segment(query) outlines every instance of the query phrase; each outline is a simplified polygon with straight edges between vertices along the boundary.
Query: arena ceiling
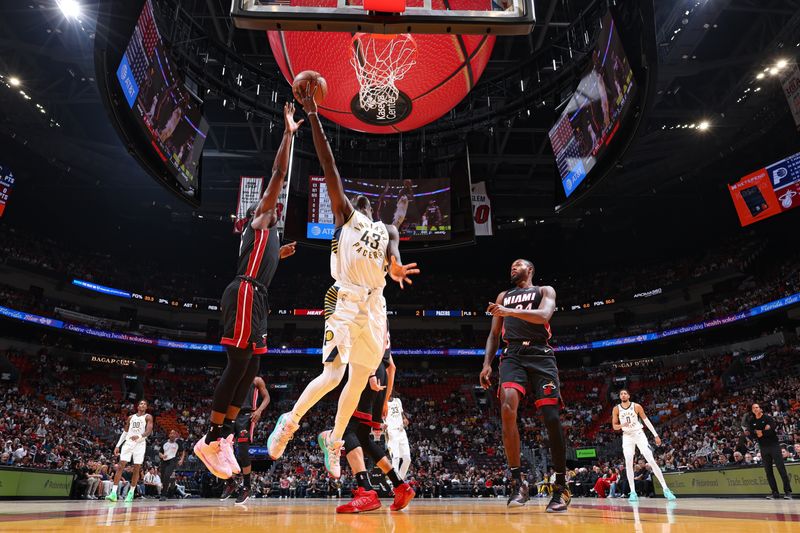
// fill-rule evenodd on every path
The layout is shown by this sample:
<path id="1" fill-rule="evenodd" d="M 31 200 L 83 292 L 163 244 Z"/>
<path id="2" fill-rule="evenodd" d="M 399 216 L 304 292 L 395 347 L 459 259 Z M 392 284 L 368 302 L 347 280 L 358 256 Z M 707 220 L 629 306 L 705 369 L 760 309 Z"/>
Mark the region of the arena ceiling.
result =
<path id="1" fill-rule="evenodd" d="M 756 76 L 781 58 L 796 59 L 800 50 L 800 0 L 673 0 L 655 2 L 659 68 L 655 101 L 621 166 L 576 207 L 554 214 L 555 168 L 547 134 L 555 116 L 556 99 L 495 120 L 481 120 L 448 136 L 447 121 L 471 110 L 468 100 L 423 135 L 409 136 L 402 141 L 407 153 L 418 153 L 424 145 L 431 170 L 446 173 L 456 146 L 469 146 L 472 180 L 487 179 L 499 222 L 510 228 L 540 220 L 573 223 L 601 210 L 624 212 L 655 197 L 686 204 L 753 169 L 745 166 L 731 175 L 710 172 L 720 160 L 740 157 L 763 152 L 767 162 L 784 155 L 792 140 L 782 133 L 793 130 L 788 108 L 776 78 L 767 75 L 761 80 Z M 76 190 L 124 192 L 133 203 L 162 202 L 182 213 L 189 213 L 138 168 L 119 142 L 99 99 L 94 71 L 93 48 L 95 3 L 84 2 L 81 21 L 65 19 L 54 0 L 1 0 L 0 31 L 0 83 L 18 77 L 21 86 L 0 85 L 0 134 L 52 161 Z M 223 105 L 223 95 L 211 93 L 204 107 L 211 129 L 204 158 L 204 203 L 201 212 L 224 218 L 233 210 L 239 175 L 262 172 L 269 167 L 281 126 L 275 118 Z M 474 93 L 496 98 L 496 79 L 510 74 L 534 54 L 564 62 L 564 51 L 559 45 L 570 22 L 597 3 L 590 0 L 537 0 L 538 25 L 530 36 L 498 38 L 493 57 Z M 235 29 L 227 16 L 228 0 L 194 0 L 181 3 L 199 29 L 266 72 L 278 72 L 264 33 Z M 357 154 L 397 154 L 400 138 L 368 137 L 332 127 L 334 146 L 345 160 Z M 300 153 L 312 157 L 310 137 L 299 144 Z M 705 120 L 710 129 L 701 133 L 696 126 Z M 4 142 L 0 153 L 13 145 Z"/>

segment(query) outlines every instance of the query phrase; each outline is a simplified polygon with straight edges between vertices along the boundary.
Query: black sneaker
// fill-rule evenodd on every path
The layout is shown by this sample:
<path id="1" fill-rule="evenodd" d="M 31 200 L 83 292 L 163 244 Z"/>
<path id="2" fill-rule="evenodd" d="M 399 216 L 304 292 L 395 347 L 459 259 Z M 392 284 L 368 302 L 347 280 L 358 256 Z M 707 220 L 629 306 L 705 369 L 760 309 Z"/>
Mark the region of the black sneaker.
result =
<path id="1" fill-rule="evenodd" d="M 783 499 L 786 500 L 791 500 L 793 499 L 792 494 L 791 492 L 787 492 L 784 496 Z"/>
<path id="2" fill-rule="evenodd" d="M 552 497 L 546 508 L 546 512 L 551 513 L 559 513 L 567 511 L 571 498 L 571 492 L 566 487 L 559 485 L 555 485 L 553 491 Z"/>
<path id="3" fill-rule="evenodd" d="M 781 499 L 781 496 L 777 493 L 773 493 L 766 497 L 766 499 L 771 500 L 776 500 Z"/>
<path id="4" fill-rule="evenodd" d="M 159 499 L 159 501 L 167 501 L 167 497 L 162 495 Z"/>
<path id="5" fill-rule="evenodd" d="M 509 488 L 509 498 L 507 503 L 508 507 L 521 507 L 525 505 L 525 503 L 529 501 L 529 489 L 527 484 L 520 482 L 522 481 L 513 480 Z"/>
<path id="6" fill-rule="evenodd" d="M 219 501 L 223 501 L 229 499 L 236 492 L 237 488 L 237 483 L 232 479 L 228 479 L 222 494 Z"/>
<path id="7" fill-rule="evenodd" d="M 235 502 L 236 505 L 243 505 L 249 500 L 250 496 L 250 489 L 246 487 L 242 487 L 238 494 L 238 496 Z"/>

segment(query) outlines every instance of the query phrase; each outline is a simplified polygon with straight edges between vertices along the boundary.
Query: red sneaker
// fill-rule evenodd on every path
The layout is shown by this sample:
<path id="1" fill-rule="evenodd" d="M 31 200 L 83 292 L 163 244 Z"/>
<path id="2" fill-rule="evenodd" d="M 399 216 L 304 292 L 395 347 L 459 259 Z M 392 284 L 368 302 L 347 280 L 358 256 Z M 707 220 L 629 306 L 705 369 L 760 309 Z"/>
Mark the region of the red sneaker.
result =
<path id="1" fill-rule="evenodd" d="M 408 506 L 408 505 L 415 496 L 415 492 L 408 483 L 404 483 L 394 489 L 395 498 L 393 503 L 390 507 L 390 511 L 399 511 Z"/>
<path id="2" fill-rule="evenodd" d="M 337 507 L 336 512 L 339 513 L 358 513 L 370 511 L 378 509 L 382 506 L 375 490 L 367 491 L 360 487 L 353 491 L 353 500 L 346 504 Z"/>

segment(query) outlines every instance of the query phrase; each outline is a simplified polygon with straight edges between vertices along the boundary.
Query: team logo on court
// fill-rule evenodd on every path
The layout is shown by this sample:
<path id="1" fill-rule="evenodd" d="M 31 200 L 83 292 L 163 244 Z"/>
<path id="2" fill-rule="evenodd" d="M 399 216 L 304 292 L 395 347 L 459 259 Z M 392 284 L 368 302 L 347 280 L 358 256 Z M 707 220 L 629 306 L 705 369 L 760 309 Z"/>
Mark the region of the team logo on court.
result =
<path id="1" fill-rule="evenodd" d="M 550 382 L 542 386 L 545 395 L 551 395 L 556 389 L 557 388 L 553 381 Z"/>
<path id="2" fill-rule="evenodd" d="M 333 331 L 329 330 L 328 329 L 325 333 L 325 341 L 326 343 L 332 341 L 334 337 L 334 335 Z"/>

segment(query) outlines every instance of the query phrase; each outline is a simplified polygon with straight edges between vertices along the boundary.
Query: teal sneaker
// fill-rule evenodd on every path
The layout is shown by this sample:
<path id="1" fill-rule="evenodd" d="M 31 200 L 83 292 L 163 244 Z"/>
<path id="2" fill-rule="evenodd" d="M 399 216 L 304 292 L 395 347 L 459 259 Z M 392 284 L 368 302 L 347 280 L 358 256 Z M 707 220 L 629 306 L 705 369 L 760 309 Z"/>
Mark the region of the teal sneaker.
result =
<path id="1" fill-rule="evenodd" d="M 665 487 L 663 491 L 664 493 L 664 497 L 669 501 L 673 501 L 677 499 L 670 489 L 666 488 Z"/>
<path id="2" fill-rule="evenodd" d="M 628 501 L 632 503 L 634 503 L 639 501 L 638 495 L 636 494 L 637 493 L 632 491 L 629 496 Z"/>
<path id="3" fill-rule="evenodd" d="M 318 443 L 324 454 L 324 460 L 326 469 L 333 479 L 339 479 L 341 475 L 341 468 L 340 464 L 341 450 L 344 444 L 343 440 L 334 441 L 332 438 L 332 431 L 326 431 L 318 434 Z"/>

